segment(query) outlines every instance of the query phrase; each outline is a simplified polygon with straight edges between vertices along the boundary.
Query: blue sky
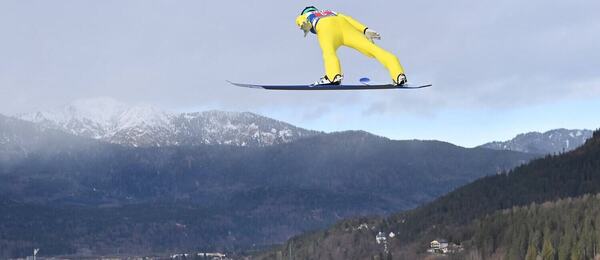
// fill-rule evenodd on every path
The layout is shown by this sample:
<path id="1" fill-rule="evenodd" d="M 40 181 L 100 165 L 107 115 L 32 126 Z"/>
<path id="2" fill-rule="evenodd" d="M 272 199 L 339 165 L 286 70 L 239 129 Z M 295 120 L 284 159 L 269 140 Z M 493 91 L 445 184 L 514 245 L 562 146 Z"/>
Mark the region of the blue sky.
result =
<path id="1" fill-rule="evenodd" d="M 346 115 L 333 115 L 315 120 L 310 120 L 306 127 L 331 131 L 338 131 L 346 129 L 360 129 L 395 139 L 410 139 L 441 140 L 467 147 L 473 147 L 492 140 L 508 140 L 520 133 L 535 131 L 545 131 L 558 128 L 589 129 L 600 129 L 600 120 L 598 116 L 600 106 L 597 98 L 588 100 L 567 101 L 549 104 L 534 105 L 500 111 L 492 109 L 483 111 L 475 111 L 463 109 L 449 109 L 427 116 L 404 114 L 396 117 L 384 116 L 356 117 L 361 112 L 347 108 L 351 111 Z M 290 115 L 280 114 L 274 114 L 278 118 L 290 118 Z M 302 119 L 297 123 L 303 123 Z"/>
<path id="2" fill-rule="evenodd" d="M 446 1 L 354 1 L 344 0 L 322 1 L 118 1 L 114 0 L 94 1 L 4 1 L 0 2 L 0 93 L 0 113 L 9 115 L 57 107 L 77 99 L 101 96 L 109 96 L 128 103 L 149 103 L 162 108 L 179 111 L 214 109 L 256 112 L 308 128 L 328 131 L 361 129 L 396 139 L 436 139 L 471 146 L 492 140 L 503 140 L 522 132 L 558 128 L 598 128 L 600 109 L 600 15 L 600 2 L 594 1 Z M 236 88 L 226 84 L 225 80 L 262 83 L 311 83 L 323 75 L 320 50 L 313 35 L 306 38 L 294 25 L 294 17 L 309 3 L 350 15 L 381 33 L 383 40 L 377 43 L 397 55 L 406 69 L 410 82 L 433 82 L 434 88 L 416 91 L 376 91 L 315 93 L 273 92 Z M 366 76 L 381 81 L 387 81 L 387 73 L 381 65 L 350 49 L 339 49 L 347 84 Z"/>

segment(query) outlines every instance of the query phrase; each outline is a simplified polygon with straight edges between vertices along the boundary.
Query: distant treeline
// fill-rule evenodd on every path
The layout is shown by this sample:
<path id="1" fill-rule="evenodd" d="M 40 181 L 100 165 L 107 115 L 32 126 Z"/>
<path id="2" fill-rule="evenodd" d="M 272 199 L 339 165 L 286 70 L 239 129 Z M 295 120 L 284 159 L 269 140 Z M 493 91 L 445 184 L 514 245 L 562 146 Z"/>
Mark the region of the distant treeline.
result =
<path id="1" fill-rule="evenodd" d="M 515 207 L 486 217 L 477 222 L 474 226 L 473 246 L 487 259 L 494 255 L 503 256 L 502 258 L 507 260 L 518 259 L 534 260 L 540 257 L 544 260 L 575 260 L 592 259 L 600 254 L 600 194 L 592 196 L 587 195 L 577 199 L 566 199 L 523 207 Z"/>

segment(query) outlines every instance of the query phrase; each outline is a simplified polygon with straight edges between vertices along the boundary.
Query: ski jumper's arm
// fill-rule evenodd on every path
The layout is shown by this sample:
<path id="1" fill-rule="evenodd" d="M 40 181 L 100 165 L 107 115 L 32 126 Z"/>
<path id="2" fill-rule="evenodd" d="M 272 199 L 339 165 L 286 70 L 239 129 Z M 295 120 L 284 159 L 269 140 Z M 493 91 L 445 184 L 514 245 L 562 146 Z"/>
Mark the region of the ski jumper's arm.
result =
<path id="1" fill-rule="evenodd" d="M 351 17 L 340 13 L 337 15 L 343 18 L 347 21 L 356 29 L 364 34 L 364 32 L 369 28 L 358 21 Z"/>

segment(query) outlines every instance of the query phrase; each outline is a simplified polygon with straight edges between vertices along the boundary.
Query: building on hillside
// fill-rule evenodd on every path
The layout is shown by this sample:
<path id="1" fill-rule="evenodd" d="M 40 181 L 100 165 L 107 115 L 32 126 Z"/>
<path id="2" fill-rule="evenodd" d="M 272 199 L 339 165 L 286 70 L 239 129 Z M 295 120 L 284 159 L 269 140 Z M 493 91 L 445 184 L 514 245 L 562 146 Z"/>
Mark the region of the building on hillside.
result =
<path id="1" fill-rule="evenodd" d="M 437 239 L 430 242 L 430 248 L 426 250 L 428 253 L 437 254 L 450 254 L 459 252 L 463 250 L 462 246 L 454 243 L 449 243 L 447 240 L 443 239 Z"/>
<path id="2" fill-rule="evenodd" d="M 171 259 L 179 260 L 196 259 L 200 259 L 205 260 L 203 259 L 212 260 L 230 260 L 225 254 L 219 253 L 193 253 L 189 254 L 187 253 L 183 253 L 181 254 L 177 254 L 171 255 Z"/>

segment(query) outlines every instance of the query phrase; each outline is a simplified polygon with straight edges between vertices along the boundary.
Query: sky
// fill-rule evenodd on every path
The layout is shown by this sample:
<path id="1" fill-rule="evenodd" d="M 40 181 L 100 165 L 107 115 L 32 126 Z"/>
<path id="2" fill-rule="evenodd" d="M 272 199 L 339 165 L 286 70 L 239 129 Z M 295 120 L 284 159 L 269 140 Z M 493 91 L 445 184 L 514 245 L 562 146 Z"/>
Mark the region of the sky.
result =
<path id="1" fill-rule="evenodd" d="M 581 128 L 596 129 L 600 127 L 600 23 L 599 1 L 516 1 L 379 1 L 332 0 L 328 1 L 226 1 L 153 1 L 149 0 L 53 1 L 5 0 L 0 2 L 0 114 L 11 115 L 55 108 L 79 99 L 106 96 L 128 103 L 144 103 L 174 111 L 188 112 L 212 109 L 255 112 L 306 128 L 326 131 L 363 130 L 394 139 L 437 139 L 469 147 L 495 140 L 506 140 L 519 133 L 557 128 Z M 353 17 L 380 33 L 383 39 L 376 43 L 398 56 L 411 83 L 433 83 L 433 88 L 411 91 L 349 91 L 283 92 L 238 88 L 227 84 L 226 80 L 250 83 L 312 83 L 324 74 L 320 50 L 313 34 L 305 38 L 293 21 L 306 5 L 337 11 Z M 338 50 L 347 83 L 356 83 L 360 77 L 369 77 L 379 82 L 389 82 L 387 72 L 378 62 L 343 46 Z"/>

